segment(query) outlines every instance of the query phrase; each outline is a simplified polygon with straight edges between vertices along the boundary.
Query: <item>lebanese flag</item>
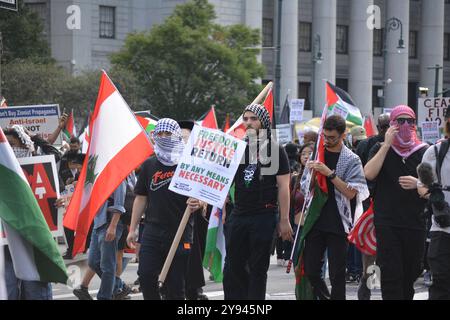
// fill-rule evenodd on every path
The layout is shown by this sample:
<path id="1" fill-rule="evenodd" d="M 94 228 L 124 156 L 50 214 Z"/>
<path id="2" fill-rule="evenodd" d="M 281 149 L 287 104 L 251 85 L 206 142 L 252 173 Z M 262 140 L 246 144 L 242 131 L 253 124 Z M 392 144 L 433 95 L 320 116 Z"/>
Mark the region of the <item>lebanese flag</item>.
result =
<path id="1" fill-rule="evenodd" d="M 76 130 L 74 122 L 73 110 L 72 110 L 66 123 L 64 131 L 63 131 L 67 138 L 69 139 L 77 136 Z"/>
<path id="2" fill-rule="evenodd" d="M 370 256 L 376 255 L 376 251 L 377 245 L 375 231 L 374 221 L 373 200 L 368 210 L 359 218 L 354 227 L 353 230 L 349 233 L 348 238 L 349 242 L 353 243 L 357 249 L 358 249 L 363 253 Z"/>
<path id="3" fill-rule="evenodd" d="M 73 256 L 84 251 L 88 232 L 91 224 L 98 211 L 108 198 L 128 175 L 132 171 L 150 156 L 152 150 L 149 139 L 127 104 L 105 72 L 103 71 L 96 105 L 90 123 L 90 141 L 87 153 L 74 194 L 68 207 L 64 220 L 64 226 L 75 231 L 75 236 L 73 252 Z"/>
<path id="4" fill-rule="evenodd" d="M 201 125 L 204 127 L 212 129 L 218 129 L 218 127 L 216 115 L 214 106 L 212 106 L 211 109 L 205 117 L 202 122 Z"/>
<path id="5" fill-rule="evenodd" d="M 239 139 L 243 139 L 246 133 L 246 130 L 245 125 L 243 122 L 243 116 L 241 115 L 231 128 L 225 132 Z M 266 96 L 265 100 L 263 104 L 265 106 L 269 113 L 272 124 L 273 122 L 273 115 L 274 117 L 273 111 L 274 113 L 273 103 L 274 99 L 273 98 L 273 92 L 272 88 L 270 88 Z"/>

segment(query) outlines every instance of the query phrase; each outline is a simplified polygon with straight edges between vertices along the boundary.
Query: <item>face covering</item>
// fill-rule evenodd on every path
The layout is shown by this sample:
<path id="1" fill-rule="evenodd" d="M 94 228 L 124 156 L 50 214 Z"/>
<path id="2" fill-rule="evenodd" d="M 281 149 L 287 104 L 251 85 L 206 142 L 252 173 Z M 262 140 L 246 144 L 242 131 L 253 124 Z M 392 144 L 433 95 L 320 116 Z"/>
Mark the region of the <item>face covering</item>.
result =
<path id="1" fill-rule="evenodd" d="M 32 157 L 32 153 L 29 149 L 20 147 L 12 147 L 14 153 L 16 157 L 17 158 Z"/>
<path id="2" fill-rule="evenodd" d="M 167 137 L 160 137 L 154 134 L 153 138 L 155 143 L 154 147 L 155 153 L 159 161 L 163 164 L 167 166 L 172 166 L 177 165 L 180 158 L 181 158 L 184 147 L 184 144 L 181 137 L 173 137 L 175 136 Z"/>

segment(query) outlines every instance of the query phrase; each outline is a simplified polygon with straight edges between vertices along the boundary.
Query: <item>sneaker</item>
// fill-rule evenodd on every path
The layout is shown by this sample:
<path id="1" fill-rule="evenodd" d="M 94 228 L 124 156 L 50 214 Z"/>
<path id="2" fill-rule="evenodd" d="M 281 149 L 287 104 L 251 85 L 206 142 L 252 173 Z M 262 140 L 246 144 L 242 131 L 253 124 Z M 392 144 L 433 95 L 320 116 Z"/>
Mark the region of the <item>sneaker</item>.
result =
<path id="1" fill-rule="evenodd" d="M 80 300 L 93 300 L 93 299 L 90 295 L 88 291 L 88 288 L 80 286 L 79 288 L 73 290 L 73 294 Z"/>
<path id="2" fill-rule="evenodd" d="M 430 287 L 432 284 L 432 277 L 430 271 L 426 271 L 424 274 L 423 279 L 424 277 L 424 285 L 428 287 Z"/>
<path id="3" fill-rule="evenodd" d="M 123 300 L 132 292 L 132 288 L 125 284 L 124 284 L 121 290 L 120 290 L 114 295 L 113 300 Z"/>
<path id="4" fill-rule="evenodd" d="M 366 284 L 367 279 L 361 278 L 361 279 L 358 286 L 357 294 L 358 300 L 370 300 L 371 296 L 371 292 L 369 288 L 367 286 L 367 282 Z"/>
<path id="5" fill-rule="evenodd" d="M 62 257 L 64 260 L 71 260 L 73 259 L 72 255 L 68 250 L 67 253 L 66 251 Z"/>

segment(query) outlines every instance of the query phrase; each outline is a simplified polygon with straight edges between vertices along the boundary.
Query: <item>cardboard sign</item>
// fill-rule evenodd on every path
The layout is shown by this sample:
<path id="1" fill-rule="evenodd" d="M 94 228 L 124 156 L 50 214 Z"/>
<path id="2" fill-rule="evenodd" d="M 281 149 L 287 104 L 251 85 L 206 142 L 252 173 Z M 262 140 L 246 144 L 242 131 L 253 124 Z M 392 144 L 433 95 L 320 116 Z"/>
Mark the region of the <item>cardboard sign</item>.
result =
<path id="1" fill-rule="evenodd" d="M 447 108 L 450 104 L 450 98 L 419 98 L 418 101 L 418 123 L 420 124 L 424 122 L 434 122 L 434 121 L 438 122 L 439 128 L 443 129 L 445 122 L 445 115 Z"/>
<path id="2" fill-rule="evenodd" d="M 292 134 L 291 125 L 289 124 L 284 124 L 280 125 L 276 125 L 276 135 L 278 143 L 281 145 L 285 144 L 292 141 Z"/>
<path id="3" fill-rule="evenodd" d="M 195 125 L 183 153 L 169 187 L 171 191 L 187 196 L 199 199 L 213 206 L 222 208 L 238 167 L 246 148 L 246 143 L 218 130 L 205 128 Z"/>
<path id="4" fill-rule="evenodd" d="M 60 115 L 59 105 L 38 105 L 34 106 L 26 106 L 2 108 L 0 110 L 0 126 L 4 129 L 16 125 L 22 125 L 33 134 L 41 134 L 44 139 L 47 139 L 55 130 L 58 127 Z M 59 145 L 63 144 L 61 134 L 54 143 Z"/>

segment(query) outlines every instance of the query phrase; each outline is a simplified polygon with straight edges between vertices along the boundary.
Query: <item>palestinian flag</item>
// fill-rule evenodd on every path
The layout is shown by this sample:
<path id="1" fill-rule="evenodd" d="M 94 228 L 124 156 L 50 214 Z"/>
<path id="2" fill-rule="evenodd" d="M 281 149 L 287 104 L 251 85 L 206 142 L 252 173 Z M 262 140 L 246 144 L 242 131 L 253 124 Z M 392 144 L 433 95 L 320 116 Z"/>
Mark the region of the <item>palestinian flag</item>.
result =
<path id="1" fill-rule="evenodd" d="M 377 131 L 375 123 L 372 115 L 370 115 L 364 119 L 364 129 L 365 127 L 367 137 L 371 137 L 377 134 Z"/>
<path id="2" fill-rule="evenodd" d="M 373 256 L 376 255 L 377 244 L 376 239 L 374 221 L 373 200 L 368 210 L 358 219 L 352 231 L 349 233 L 348 238 L 349 242 L 354 244 L 356 248 L 360 250 L 364 254 Z"/>
<path id="3" fill-rule="evenodd" d="M 136 115 L 136 118 L 141 125 L 143 127 L 147 134 L 150 134 L 155 128 L 157 122 L 158 121 L 148 117 L 144 117 Z"/>
<path id="4" fill-rule="evenodd" d="M 361 113 L 359 109 L 353 101 L 350 95 L 345 91 L 335 86 L 329 82 L 327 82 L 326 87 L 326 105 L 328 109 L 328 115 L 336 114 L 341 116 L 347 121 L 359 126 L 363 125 L 363 119 Z"/>
<path id="5" fill-rule="evenodd" d="M 209 222 L 206 242 L 205 253 L 203 261 L 203 265 L 213 276 L 215 282 L 222 282 L 223 278 L 223 270 L 226 252 L 225 251 L 225 241 L 223 229 L 222 218 L 222 210 L 216 207 L 213 207 L 210 217 Z"/>
<path id="6" fill-rule="evenodd" d="M 24 280 L 61 283 L 65 283 L 68 279 L 65 266 L 57 245 L 52 236 L 43 214 L 22 170 L 3 132 L 0 127 L 0 218 L 6 233 L 8 244 L 17 278 Z M 5 280 L 0 278 L 0 282 Z M 4 249 L 0 247 L 1 252 Z"/>
<path id="7" fill-rule="evenodd" d="M 76 137 L 77 135 L 77 134 L 74 122 L 73 109 L 70 114 L 64 129 L 63 131 L 65 135 L 69 140 L 73 137 Z"/>
<path id="8" fill-rule="evenodd" d="M 311 178 L 314 186 L 309 197 L 305 200 L 308 204 L 306 207 L 305 220 L 304 224 L 296 238 L 294 248 L 292 261 L 294 266 L 296 281 L 295 293 L 298 300 L 311 300 L 315 298 L 309 281 L 304 272 L 304 263 L 303 256 L 305 244 L 305 240 L 311 230 L 319 217 L 323 207 L 327 201 L 328 197 L 328 189 L 325 176 L 317 172 L 313 172 Z M 327 116 L 327 108 L 325 108 L 322 115 L 318 141 L 316 147 L 313 159 L 325 162 L 325 150 L 322 137 L 321 136 L 322 128 Z"/>
<path id="9" fill-rule="evenodd" d="M 216 115 L 214 106 L 212 106 L 210 110 L 200 118 L 197 122 L 200 126 L 213 129 L 218 129 L 218 125 Z"/>
<path id="10" fill-rule="evenodd" d="M 223 128 L 223 132 L 227 132 L 230 128 L 230 117 L 228 113 L 227 113 L 224 126 Z"/>

